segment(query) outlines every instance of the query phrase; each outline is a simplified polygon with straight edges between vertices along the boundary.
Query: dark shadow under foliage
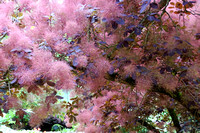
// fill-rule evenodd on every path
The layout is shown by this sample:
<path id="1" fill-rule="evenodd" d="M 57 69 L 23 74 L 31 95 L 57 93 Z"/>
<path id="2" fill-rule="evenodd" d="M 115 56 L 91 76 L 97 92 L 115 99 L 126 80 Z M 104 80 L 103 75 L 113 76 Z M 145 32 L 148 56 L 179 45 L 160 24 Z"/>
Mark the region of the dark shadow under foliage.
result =
<path id="1" fill-rule="evenodd" d="M 40 125 L 39 127 L 41 130 L 42 131 L 58 131 L 59 129 L 63 130 L 65 128 L 70 128 L 70 129 L 73 127 L 67 127 L 65 122 L 63 121 L 59 118 L 52 116 L 50 116 L 45 119 L 43 121 Z M 27 126 L 21 126 L 20 129 L 31 130 L 34 128 L 32 127 L 31 127 L 27 122 L 23 124 Z M 16 126 L 18 125 L 14 124 L 9 124 L 9 127 L 13 129 L 16 129 Z M 19 130 L 19 127 L 18 128 Z"/>
<path id="2" fill-rule="evenodd" d="M 52 116 L 47 117 L 49 118 L 44 119 L 40 127 L 41 131 L 49 131 L 54 130 L 55 132 L 56 129 L 52 128 L 55 124 L 59 124 L 62 129 L 67 128 L 69 127 L 66 127 L 66 123 L 60 119 L 56 117 Z M 56 128 L 56 126 L 54 127 Z"/>

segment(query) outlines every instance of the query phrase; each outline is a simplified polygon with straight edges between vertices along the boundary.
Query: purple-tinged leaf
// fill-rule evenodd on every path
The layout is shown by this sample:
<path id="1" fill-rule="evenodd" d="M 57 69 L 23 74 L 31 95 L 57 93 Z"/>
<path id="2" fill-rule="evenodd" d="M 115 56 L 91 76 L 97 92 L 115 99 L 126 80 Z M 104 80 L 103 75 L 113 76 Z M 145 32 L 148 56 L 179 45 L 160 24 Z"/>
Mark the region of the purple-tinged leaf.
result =
<path id="1" fill-rule="evenodd" d="M 102 56 L 106 55 L 106 52 L 104 52 L 103 51 Z"/>
<path id="2" fill-rule="evenodd" d="M 196 1 L 189 1 L 189 3 L 196 3 Z"/>
<path id="3" fill-rule="evenodd" d="M 133 73 L 131 76 L 132 79 L 135 80 L 136 80 L 137 76 L 136 77 L 136 73 Z"/>
<path id="4" fill-rule="evenodd" d="M 153 16 L 149 16 L 146 18 L 150 21 L 154 21 L 155 19 L 155 17 Z"/>
<path id="5" fill-rule="evenodd" d="M 185 66 L 181 66 L 180 68 L 184 70 L 187 70 L 189 68 Z"/>
<path id="6" fill-rule="evenodd" d="M 151 0 L 144 0 L 142 1 L 143 3 L 139 12 L 139 13 L 143 13 L 146 9 L 150 3 Z"/>
<path id="7" fill-rule="evenodd" d="M 175 49 L 176 53 L 179 53 L 177 54 L 182 55 L 182 53 L 181 49 L 176 49 L 178 48 Z"/>
<path id="8" fill-rule="evenodd" d="M 169 51 L 168 55 L 171 56 L 173 56 L 175 54 L 175 50 L 170 50 L 172 51 Z"/>
<path id="9" fill-rule="evenodd" d="M 113 34 L 113 32 L 109 32 L 107 36 L 109 36 Z"/>
<path id="10" fill-rule="evenodd" d="M 122 42 L 119 42 L 117 46 L 116 47 L 117 49 L 122 48 L 123 44 Z"/>
<path id="11" fill-rule="evenodd" d="M 155 17 L 155 21 L 160 22 L 160 19 L 159 19 Z"/>
<path id="12" fill-rule="evenodd" d="M 72 45 L 76 42 L 73 41 L 71 41 L 70 44 Z"/>
<path id="13" fill-rule="evenodd" d="M 135 27 L 135 25 L 131 25 L 127 26 L 127 29 L 130 29 Z"/>
<path id="14" fill-rule="evenodd" d="M 131 17 L 135 19 L 136 19 L 140 18 L 136 15 L 134 15 L 130 14 L 132 15 L 127 15 L 127 17 Z"/>
<path id="15" fill-rule="evenodd" d="M 151 16 L 159 14 L 157 13 L 150 13 Z"/>
<path id="16" fill-rule="evenodd" d="M 140 24 L 136 27 L 141 28 L 143 28 L 146 27 Z"/>
<path id="17" fill-rule="evenodd" d="M 31 49 L 24 49 L 24 52 L 29 53 L 33 52 L 32 51 Z"/>
<path id="18" fill-rule="evenodd" d="M 78 61 L 76 57 L 73 59 L 73 66 L 77 67 L 76 66 L 78 65 Z"/>
<path id="19" fill-rule="evenodd" d="M 139 65 L 137 67 L 137 71 L 141 73 L 142 74 L 147 74 L 149 71 L 147 68 Z"/>
<path id="20" fill-rule="evenodd" d="M 15 78 L 9 83 L 12 84 L 13 84 L 17 82 L 17 78 Z"/>
<path id="21" fill-rule="evenodd" d="M 6 93 L 6 90 L 2 89 L 0 89 L 0 93 Z M 0 100 L 1 101 L 1 98 Z M 2 102 L 0 102 L 0 103 L 1 103 Z"/>
<path id="22" fill-rule="evenodd" d="M 160 22 L 160 19 L 159 19 L 154 16 L 149 16 L 146 18 L 150 21 L 155 21 Z"/>
<path id="23" fill-rule="evenodd" d="M 64 98 L 60 96 L 56 96 L 57 99 L 62 99 Z"/>
<path id="24" fill-rule="evenodd" d="M 32 58 L 31 56 L 25 56 L 23 57 L 29 60 L 33 59 Z"/>
<path id="25" fill-rule="evenodd" d="M 12 49 L 10 52 L 17 52 L 22 50 L 18 48 L 17 48 Z"/>
<path id="26" fill-rule="evenodd" d="M 57 91 L 54 91 L 51 95 L 51 96 L 55 96 L 57 93 Z"/>
<path id="27" fill-rule="evenodd" d="M 184 6 L 188 4 L 196 3 L 196 1 L 183 1 L 183 4 Z"/>
<path id="28" fill-rule="evenodd" d="M 131 15 L 127 15 L 127 17 L 133 17 L 135 15 L 129 14 Z"/>
<path id="29" fill-rule="evenodd" d="M 6 100 L 8 99 L 8 95 L 4 95 L 3 97 L 5 101 Z"/>
<path id="30" fill-rule="evenodd" d="M 99 44 L 107 44 L 107 43 L 103 41 L 99 41 Z"/>
<path id="31" fill-rule="evenodd" d="M 108 19 L 104 18 L 103 17 L 102 22 L 107 22 L 107 20 Z"/>
<path id="32" fill-rule="evenodd" d="M 81 38 L 78 38 L 76 43 L 79 44 L 81 43 Z"/>
<path id="33" fill-rule="evenodd" d="M 133 15 L 134 20 L 135 19 L 139 19 L 140 18 L 136 15 Z"/>
<path id="34" fill-rule="evenodd" d="M 118 23 L 115 21 L 111 21 L 111 24 L 113 29 L 117 29 L 118 27 Z"/>
<path id="35" fill-rule="evenodd" d="M 73 46 L 73 50 L 76 52 L 80 50 L 80 47 L 79 46 L 75 46 L 74 48 Z"/>
<path id="36" fill-rule="evenodd" d="M 108 72 L 109 74 L 113 74 L 115 69 L 113 68 L 115 67 L 111 67 L 109 71 Z"/>
<path id="37" fill-rule="evenodd" d="M 125 17 L 129 17 L 129 15 L 123 14 L 119 15 Z"/>
<path id="38" fill-rule="evenodd" d="M 187 44 L 192 45 L 190 42 L 186 41 L 185 41 Z"/>
<path id="39" fill-rule="evenodd" d="M 123 41 L 123 45 L 124 47 L 128 47 L 129 45 L 128 41 Z"/>
<path id="40" fill-rule="evenodd" d="M 24 52 L 20 51 L 18 51 L 17 54 L 18 57 L 21 58 L 24 56 Z"/>
<path id="41" fill-rule="evenodd" d="M 164 74 L 165 70 L 165 68 L 161 68 L 160 70 L 160 74 Z"/>
<path id="42" fill-rule="evenodd" d="M 150 2 L 150 7 L 156 9 L 158 9 L 158 4 L 154 2 L 152 2 L 151 4 Z"/>
<path id="43" fill-rule="evenodd" d="M 186 1 L 183 1 L 183 4 L 184 6 L 188 4 L 190 2 Z"/>
<path id="44" fill-rule="evenodd" d="M 182 71 L 179 75 L 181 77 L 185 77 L 187 74 L 187 70 Z"/>
<path id="45" fill-rule="evenodd" d="M 9 110 L 8 103 L 6 103 L 3 105 L 3 109 L 4 113 L 8 113 Z"/>
<path id="46" fill-rule="evenodd" d="M 166 68 L 165 68 L 167 72 L 172 72 L 172 68 L 170 66 L 166 66 Z"/>
<path id="47" fill-rule="evenodd" d="M 200 33 L 196 33 L 195 37 L 197 41 L 198 40 L 200 39 Z"/>
<path id="48" fill-rule="evenodd" d="M 4 101 L 0 98 L 0 104 L 3 104 Z M 3 89 L 0 89 L 0 93 L 1 92 L 5 93 L 6 91 L 5 90 L 1 91 Z M 0 110 L 1 110 L 1 109 L 0 108 Z"/>
<path id="49" fill-rule="evenodd" d="M 157 44 L 153 44 L 153 47 L 157 47 Z"/>
<path id="50" fill-rule="evenodd" d="M 135 40 L 129 37 L 127 38 L 124 39 L 124 40 L 129 42 L 133 42 Z"/>
<path id="51" fill-rule="evenodd" d="M 76 53 L 74 52 L 72 52 L 71 55 L 76 55 Z"/>
<path id="52" fill-rule="evenodd" d="M 92 16 L 91 23 L 94 23 L 98 21 L 98 17 L 96 16 Z"/>
<path id="53" fill-rule="evenodd" d="M 136 35 L 140 35 L 142 30 L 140 28 L 136 28 L 135 27 L 134 32 Z"/>
<path id="54" fill-rule="evenodd" d="M 118 18 L 116 21 L 117 24 L 124 25 L 125 23 L 125 22 L 122 18 Z"/>
<path id="55" fill-rule="evenodd" d="M 177 40 L 181 40 L 180 37 L 176 36 L 174 36 L 174 39 Z"/>
<path id="56" fill-rule="evenodd" d="M 116 0 L 116 4 L 117 4 L 121 2 L 120 0 Z"/>

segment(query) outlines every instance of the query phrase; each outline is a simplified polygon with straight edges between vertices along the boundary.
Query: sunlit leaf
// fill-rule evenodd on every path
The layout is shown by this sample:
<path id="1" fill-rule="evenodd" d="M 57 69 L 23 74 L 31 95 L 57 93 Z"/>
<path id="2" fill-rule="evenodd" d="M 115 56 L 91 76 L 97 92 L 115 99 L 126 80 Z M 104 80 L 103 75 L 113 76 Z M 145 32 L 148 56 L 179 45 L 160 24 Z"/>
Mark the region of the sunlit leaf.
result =
<path id="1" fill-rule="evenodd" d="M 17 78 L 15 78 L 9 83 L 12 84 L 13 84 L 17 82 Z"/>
<path id="2" fill-rule="evenodd" d="M 69 122 L 72 123 L 74 118 L 72 117 L 74 116 L 70 116 Z"/>
<path id="3" fill-rule="evenodd" d="M 174 2 L 170 2 L 171 5 L 175 5 L 175 3 Z"/>
<path id="4" fill-rule="evenodd" d="M 182 9 L 183 7 L 183 6 L 180 2 L 176 2 L 176 3 L 175 7 L 179 9 Z"/>

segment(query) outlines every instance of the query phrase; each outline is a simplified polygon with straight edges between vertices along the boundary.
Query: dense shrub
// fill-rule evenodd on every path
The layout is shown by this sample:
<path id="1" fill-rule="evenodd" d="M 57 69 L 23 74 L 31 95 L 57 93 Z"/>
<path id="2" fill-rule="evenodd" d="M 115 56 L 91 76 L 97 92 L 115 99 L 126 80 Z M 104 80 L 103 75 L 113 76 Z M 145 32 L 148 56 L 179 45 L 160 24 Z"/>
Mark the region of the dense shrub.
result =
<path id="1" fill-rule="evenodd" d="M 33 109 L 34 113 L 30 117 L 29 125 L 33 127 L 38 127 L 44 119 L 55 112 L 53 105 L 61 98 L 56 91 L 62 89 L 71 92 L 71 102 L 62 102 L 60 107 L 56 110 L 62 109 L 66 110 L 66 122 L 69 127 L 71 123 L 80 123 L 78 130 L 93 133 L 99 132 L 132 131 L 145 131 L 150 130 L 156 132 L 164 131 L 191 132 L 199 131 L 200 108 L 199 103 L 199 91 L 200 77 L 199 62 L 200 28 L 198 24 L 200 12 L 199 7 L 199 1 L 175 0 L 96 0 L 2 0 L 0 6 L 0 43 L 0 86 L 1 84 L 0 93 L 0 115 L 3 116 L 2 111 L 6 113 L 13 108 L 17 110 L 23 109 L 21 99 L 34 101 L 35 99 L 27 96 L 26 94 L 18 96 L 20 88 L 26 88 L 29 94 L 46 95 L 42 99 L 39 107 Z M 23 118 L 24 112 L 18 115 Z M 146 129 L 140 129 L 143 125 Z M 153 121 L 152 116 L 157 120 Z M 159 118 L 156 116 L 163 116 Z"/>

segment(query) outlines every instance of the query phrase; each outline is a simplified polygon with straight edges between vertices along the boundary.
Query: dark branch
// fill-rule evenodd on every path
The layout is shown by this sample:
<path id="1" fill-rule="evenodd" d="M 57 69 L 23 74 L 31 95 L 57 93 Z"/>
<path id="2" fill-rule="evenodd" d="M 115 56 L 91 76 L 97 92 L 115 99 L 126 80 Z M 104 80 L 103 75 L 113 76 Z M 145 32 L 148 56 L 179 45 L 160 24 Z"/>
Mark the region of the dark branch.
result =
<path id="1" fill-rule="evenodd" d="M 150 90 L 153 92 L 155 92 L 163 94 L 169 96 L 171 98 L 172 98 L 178 102 L 184 107 L 199 121 L 200 121 L 200 111 L 199 113 L 200 108 L 194 108 L 194 106 L 197 107 L 199 107 L 199 105 L 197 105 L 194 101 L 187 99 L 183 98 L 185 97 L 187 98 L 187 96 L 181 96 L 179 91 L 170 91 L 164 88 L 157 85 L 154 85 Z M 131 86 L 135 87 L 135 79 L 134 81 L 131 77 L 125 78 L 127 79 L 120 78 L 120 74 L 119 76 L 117 73 L 113 75 L 107 75 L 106 79 L 109 80 L 122 83 Z"/>
<path id="2" fill-rule="evenodd" d="M 172 91 L 174 92 L 165 89 L 165 88 L 157 86 L 158 85 L 154 85 L 151 90 L 151 91 L 163 94 L 168 96 L 172 98 L 177 101 L 189 111 L 199 122 L 200 120 L 200 115 L 199 108 L 194 108 L 194 106 L 197 106 L 198 107 L 194 101 L 187 99 L 185 99 L 183 98 L 188 96 L 181 96 L 179 92 L 177 91 Z"/>
<path id="3" fill-rule="evenodd" d="M 144 126 L 149 130 L 153 131 L 155 133 L 160 133 L 160 131 L 150 124 L 148 123 L 144 120 L 139 119 L 138 122 L 142 125 Z"/>
<path id="4" fill-rule="evenodd" d="M 169 107 L 167 108 L 170 115 L 174 124 L 174 128 L 175 126 L 178 133 L 181 129 L 181 127 L 177 116 L 174 109 Z"/>

